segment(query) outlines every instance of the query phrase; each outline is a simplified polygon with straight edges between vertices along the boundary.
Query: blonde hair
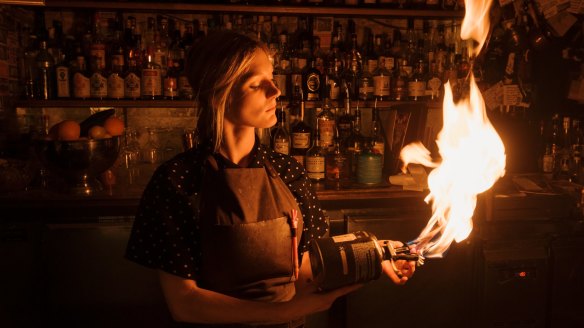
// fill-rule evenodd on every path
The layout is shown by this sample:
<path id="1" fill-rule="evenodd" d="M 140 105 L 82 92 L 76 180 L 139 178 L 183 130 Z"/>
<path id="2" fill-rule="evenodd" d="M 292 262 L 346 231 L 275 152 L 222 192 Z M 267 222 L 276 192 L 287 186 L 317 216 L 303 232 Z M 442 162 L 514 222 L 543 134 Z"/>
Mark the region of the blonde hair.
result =
<path id="1" fill-rule="evenodd" d="M 230 105 L 230 97 L 236 84 L 240 82 L 242 78 L 248 71 L 255 54 L 259 48 L 269 54 L 266 45 L 245 35 L 230 30 L 217 30 L 210 33 L 205 37 L 196 42 L 190 50 L 186 64 L 186 73 L 198 104 L 199 116 L 197 127 L 199 134 L 205 141 L 209 140 L 213 141 L 213 148 L 216 153 L 219 149 L 222 139 L 224 116 Z"/>

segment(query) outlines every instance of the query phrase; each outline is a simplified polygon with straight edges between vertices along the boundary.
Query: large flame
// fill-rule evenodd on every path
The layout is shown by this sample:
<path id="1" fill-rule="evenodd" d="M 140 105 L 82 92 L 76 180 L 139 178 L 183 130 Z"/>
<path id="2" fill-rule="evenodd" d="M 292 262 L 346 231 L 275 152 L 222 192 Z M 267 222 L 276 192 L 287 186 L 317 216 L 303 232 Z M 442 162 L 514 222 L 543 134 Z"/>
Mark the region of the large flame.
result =
<path id="1" fill-rule="evenodd" d="M 402 149 L 400 156 L 406 168 L 409 163 L 416 163 L 433 168 L 428 177 L 429 194 L 425 200 L 432 205 L 432 217 L 415 241 L 418 253 L 426 257 L 440 257 L 449 247 L 453 240 L 459 242 L 467 238 L 472 230 L 472 218 L 477 200 L 477 195 L 489 189 L 505 172 L 506 157 L 503 142 L 487 118 L 484 101 L 471 73 L 470 82 L 470 94 L 468 98 L 459 100 L 455 105 L 450 83 L 446 83 L 443 107 L 443 127 L 436 140 L 441 159 L 438 163 L 432 159 L 429 151 L 420 143 L 409 144 Z M 466 11 L 461 32 L 461 39 L 473 38 L 478 44 L 478 49 L 473 49 L 472 54 L 478 54 L 487 37 L 489 29 L 488 13 L 491 1 L 466 0 Z"/>

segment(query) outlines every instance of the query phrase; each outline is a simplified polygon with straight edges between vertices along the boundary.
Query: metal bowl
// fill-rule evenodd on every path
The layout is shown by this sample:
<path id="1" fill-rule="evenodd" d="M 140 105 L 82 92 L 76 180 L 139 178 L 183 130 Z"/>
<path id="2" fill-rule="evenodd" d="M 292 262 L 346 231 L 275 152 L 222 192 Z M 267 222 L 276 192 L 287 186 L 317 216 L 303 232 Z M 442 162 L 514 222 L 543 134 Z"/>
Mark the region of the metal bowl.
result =
<path id="1" fill-rule="evenodd" d="M 109 169 L 115 162 L 118 156 L 120 148 L 120 137 L 113 137 L 101 139 L 86 139 L 71 141 L 39 140 L 36 143 L 35 150 L 43 166 L 56 175 L 63 178 L 67 186 L 68 191 L 77 194 L 89 195 L 94 194 L 95 190 L 100 190 L 101 186 L 96 178 L 102 173 Z"/>

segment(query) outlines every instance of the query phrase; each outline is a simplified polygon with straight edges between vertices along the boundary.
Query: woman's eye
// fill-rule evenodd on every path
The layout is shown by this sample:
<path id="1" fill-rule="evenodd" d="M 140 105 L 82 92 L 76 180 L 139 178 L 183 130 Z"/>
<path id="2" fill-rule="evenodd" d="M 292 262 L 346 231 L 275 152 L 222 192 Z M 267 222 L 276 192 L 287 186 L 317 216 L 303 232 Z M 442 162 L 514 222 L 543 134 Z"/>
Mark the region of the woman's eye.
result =
<path id="1" fill-rule="evenodd" d="M 251 85 L 250 88 L 252 89 L 256 89 L 260 88 L 260 85 Z"/>

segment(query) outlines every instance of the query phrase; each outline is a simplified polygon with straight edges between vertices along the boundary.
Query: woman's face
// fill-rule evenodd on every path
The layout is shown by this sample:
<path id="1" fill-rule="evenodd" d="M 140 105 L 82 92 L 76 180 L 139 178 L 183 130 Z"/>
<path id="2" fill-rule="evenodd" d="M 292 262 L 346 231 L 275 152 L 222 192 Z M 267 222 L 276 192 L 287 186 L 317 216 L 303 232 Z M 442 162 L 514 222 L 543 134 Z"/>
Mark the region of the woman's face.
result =
<path id="1" fill-rule="evenodd" d="M 259 128 L 268 128 L 274 125 L 277 121 L 275 113 L 276 111 L 276 99 L 281 93 L 273 82 L 273 67 L 266 53 L 261 50 L 256 50 L 255 56 L 251 63 L 249 70 L 235 86 L 230 107 L 225 114 L 225 120 L 236 126 Z"/>

